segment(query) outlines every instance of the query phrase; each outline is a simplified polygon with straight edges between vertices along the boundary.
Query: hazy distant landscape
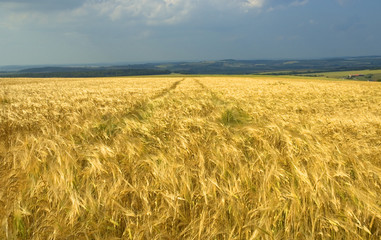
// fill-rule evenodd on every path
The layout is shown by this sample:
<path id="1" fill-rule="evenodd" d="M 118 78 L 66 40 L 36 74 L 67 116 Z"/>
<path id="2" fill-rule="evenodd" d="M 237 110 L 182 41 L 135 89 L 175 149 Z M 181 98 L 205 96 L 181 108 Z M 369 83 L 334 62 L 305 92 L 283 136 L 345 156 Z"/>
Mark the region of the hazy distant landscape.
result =
<path id="1" fill-rule="evenodd" d="M 18 66 L 2 67 L 0 76 L 5 77 L 99 77 L 122 76 L 152 75 L 175 74 L 259 74 L 282 75 L 293 75 L 302 74 L 310 76 L 323 76 L 322 72 L 352 71 L 381 69 L 381 56 L 373 56 L 371 57 L 354 57 L 323 59 L 299 60 L 235 60 L 231 59 L 215 61 L 185 62 L 159 63 L 153 63 L 111 66 L 38 66 L 39 67 Z M 381 79 L 375 76 L 368 79 L 377 81 Z"/>

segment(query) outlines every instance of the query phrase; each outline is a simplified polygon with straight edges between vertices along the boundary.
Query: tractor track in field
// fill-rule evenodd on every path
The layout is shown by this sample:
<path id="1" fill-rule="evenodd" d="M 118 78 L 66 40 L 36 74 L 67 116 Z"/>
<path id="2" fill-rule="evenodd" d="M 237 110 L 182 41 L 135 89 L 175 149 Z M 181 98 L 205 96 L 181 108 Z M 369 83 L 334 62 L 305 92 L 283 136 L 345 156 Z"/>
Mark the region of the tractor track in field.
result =
<path id="1" fill-rule="evenodd" d="M 138 121 L 143 121 L 150 116 L 150 112 L 155 111 L 150 106 L 150 101 L 153 101 L 165 96 L 165 95 L 169 94 L 179 86 L 182 82 L 186 79 L 184 78 L 173 83 L 168 87 L 163 89 L 151 97 L 144 99 L 139 100 L 133 104 L 130 108 L 126 109 L 126 111 L 113 116 L 107 115 L 103 117 L 101 121 L 97 127 L 93 128 L 93 131 L 102 136 L 107 135 L 106 139 L 112 139 L 121 133 L 120 129 L 126 124 L 124 120 L 128 119 L 132 119 Z M 100 139 L 104 139 L 104 137 L 100 137 Z M 106 132 L 106 134 L 103 133 Z"/>
<path id="2" fill-rule="evenodd" d="M 139 101 L 133 105 L 129 111 L 128 110 L 127 116 L 136 116 L 140 114 L 141 112 L 146 110 L 149 102 L 160 98 L 163 97 L 168 94 L 172 91 L 176 89 L 180 83 L 181 84 L 185 79 L 186 78 L 182 78 L 182 79 L 175 82 L 168 87 L 162 90 L 156 94 L 149 98 L 142 101 Z"/>
<path id="3" fill-rule="evenodd" d="M 157 99 L 163 97 L 168 94 L 172 91 L 176 89 L 180 83 L 181 83 L 186 79 L 184 78 L 182 79 L 177 81 L 172 84 L 168 87 L 162 90 L 156 94 L 144 101 L 134 105 L 132 108 L 133 109 L 137 107 L 139 107 L 143 105 L 143 104 L 147 104 L 150 101 L 156 100 Z"/>
<path id="4" fill-rule="evenodd" d="M 210 99 L 219 113 L 220 115 L 219 122 L 226 126 L 231 126 L 244 125 L 250 123 L 252 119 L 242 106 L 242 105 L 238 99 L 230 97 L 231 98 L 226 98 L 226 96 L 223 92 L 214 91 L 202 83 L 201 83 L 199 79 L 193 79 L 202 89 L 210 94 Z"/>
<path id="5" fill-rule="evenodd" d="M 205 85 L 198 80 L 200 79 L 194 79 L 195 82 L 204 90 L 210 93 L 211 97 L 213 98 L 224 105 L 224 104 L 228 104 L 227 103 L 225 100 L 218 96 L 218 93 L 212 90 Z"/>
<path id="6" fill-rule="evenodd" d="M 194 79 L 195 82 L 204 90 L 206 90 L 210 92 L 211 90 L 203 84 L 197 79 Z"/>
<path id="7" fill-rule="evenodd" d="M 164 89 L 160 92 L 156 94 L 148 100 L 154 100 L 156 99 L 164 96 L 170 92 L 176 89 L 179 84 L 185 80 L 185 78 L 182 79 L 175 82 L 169 87 Z"/>

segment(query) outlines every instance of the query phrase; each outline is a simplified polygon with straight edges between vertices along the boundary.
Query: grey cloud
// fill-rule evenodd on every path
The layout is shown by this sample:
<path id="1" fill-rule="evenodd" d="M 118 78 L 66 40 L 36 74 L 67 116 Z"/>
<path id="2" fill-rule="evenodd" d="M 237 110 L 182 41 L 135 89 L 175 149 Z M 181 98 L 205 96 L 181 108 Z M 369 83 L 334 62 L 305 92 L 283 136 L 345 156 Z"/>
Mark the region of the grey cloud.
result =
<path id="1" fill-rule="evenodd" d="M 344 5 L 347 1 L 348 0 L 337 0 L 337 1 L 340 5 Z"/>
<path id="2" fill-rule="evenodd" d="M 60 11 L 74 9 L 82 5 L 85 1 L 86 0 L 64 0 L 66 1 L 60 0 L 36 0 L 32 1 L 22 0 L 0 0 L 0 6 L 6 7 L 6 8 L 14 10 L 31 11 L 43 12 L 48 11 Z"/>
<path id="3" fill-rule="evenodd" d="M 192 2 L 189 0 L 130 0 L 126 1 L 120 0 L 110 0 L 106 1 L 89 1 L 83 5 L 81 10 L 85 13 L 89 11 L 95 12 L 100 15 L 104 15 L 115 21 L 122 19 L 135 19 L 140 18 L 144 19 L 149 23 L 172 23 L 179 20 L 190 12 L 192 8 Z"/>
<path id="4" fill-rule="evenodd" d="M 363 27 L 364 27 L 361 21 L 360 17 L 356 16 L 351 16 L 351 17 L 344 19 L 341 20 L 332 25 L 331 29 L 336 32 L 356 32 L 354 31 L 359 30 Z"/>
<path id="5" fill-rule="evenodd" d="M 283 6 L 302 6 L 307 4 L 311 1 L 309 0 L 268 0 L 267 3 L 272 7 Z"/>
<path id="6" fill-rule="evenodd" d="M 0 64 L 105 62 L 126 61 L 160 61 L 235 58 L 240 59 L 260 58 L 325 57 L 334 55 L 373 54 L 381 54 L 379 27 L 380 17 L 377 11 L 381 6 L 379 1 L 360 2 L 359 0 L 346 0 L 345 9 L 335 0 L 316 1 L 296 0 L 27 0 L 0 0 L 0 48 L 4 57 L 0 59 Z M 354 18 L 352 14 L 357 14 L 359 18 Z M 367 40 L 371 35 L 373 40 Z"/>
<path id="7" fill-rule="evenodd" d="M 308 0 L 298 0 L 294 1 L 290 4 L 293 6 L 301 6 L 305 5 L 310 1 Z"/>
<path id="8" fill-rule="evenodd" d="M 232 14 L 245 12 L 247 13 L 253 10 L 261 9 L 267 6 L 292 5 L 301 5 L 306 4 L 309 0 L 212 0 L 64 0 L 36 0 L 32 1 L 22 0 L 0 0 L 0 7 L 7 9 L 5 15 L 21 12 L 27 14 L 35 13 L 43 15 L 49 15 L 51 21 L 61 16 L 61 22 L 63 13 L 69 21 L 74 21 L 86 18 L 97 18 L 101 19 L 105 17 L 112 21 L 119 21 L 128 22 L 131 24 L 142 23 L 148 25 L 175 24 L 180 23 L 197 15 L 197 12 L 205 12 L 204 7 L 208 8 L 207 13 L 217 13 L 222 12 Z"/>
<path id="9" fill-rule="evenodd" d="M 106 17 L 113 21 L 120 21 L 134 23 L 143 23 L 148 25 L 177 24 L 194 17 L 199 12 L 215 13 L 229 11 L 233 14 L 237 12 L 247 11 L 251 9 L 258 9 L 264 6 L 264 5 L 267 0 L 87 0 L 82 6 L 75 10 L 77 15 Z M 204 11 L 206 7 L 208 11 Z"/>

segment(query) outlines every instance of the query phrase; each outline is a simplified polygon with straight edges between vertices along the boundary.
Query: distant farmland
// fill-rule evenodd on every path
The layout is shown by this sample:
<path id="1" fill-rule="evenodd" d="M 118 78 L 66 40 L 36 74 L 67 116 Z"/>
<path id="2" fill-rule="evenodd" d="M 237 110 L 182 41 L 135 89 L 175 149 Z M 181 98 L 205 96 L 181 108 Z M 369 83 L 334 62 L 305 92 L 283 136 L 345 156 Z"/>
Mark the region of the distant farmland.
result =
<path id="1" fill-rule="evenodd" d="M 325 72 L 350 71 L 373 70 L 377 70 L 381 69 L 381 56 L 370 56 L 368 57 L 350 57 L 302 60 L 301 59 L 287 60 L 239 60 L 229 59 L 212 61 L 186 62 L 151 63 L 108 66 L 96 65 L 85 66 L 20 66 L 0 66 L 0 77 L 25 78 L 25 77 L 42 78 L 58 78 L 100 77 L 107 77 L 149 75 L 163 75 L 171 73 L 178 74 L 227 74 L 231 75 L 254 74 L 277 75 L 296 75 L 300 74 L 321 75 Z"/>
<path id="2" fill-rule="evenodd" d="M 297 77 L 190 76 L 184 77 L 161 77 L 18 79 L 0 79 L 0 239 L 11 239 L 381 239 L 381 84 L 376 82 L 334 81 Z"/>
<path id="3" fill-rule="evenodd" d="M 354 70 L 350 71 L 345 71 L 331 72 L 327 72 L 308 74 L 299 74 L 299 75 L 303 76 L 308 76 L 323 77 L 341 79 L 357 80 L 364 81 L 374 81 L 381 82 L 381 70 Z"/>

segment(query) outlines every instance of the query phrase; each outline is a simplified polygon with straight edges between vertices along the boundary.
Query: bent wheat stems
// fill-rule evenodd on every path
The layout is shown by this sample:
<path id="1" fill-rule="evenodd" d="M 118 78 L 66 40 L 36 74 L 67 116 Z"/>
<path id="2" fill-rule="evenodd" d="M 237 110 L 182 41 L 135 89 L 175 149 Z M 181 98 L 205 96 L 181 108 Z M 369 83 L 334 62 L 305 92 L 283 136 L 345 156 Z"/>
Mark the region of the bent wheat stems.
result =
<path id="1" fill-rule="evenodd" d="M 381 85 L 376 83 L 315 80 L 267 77 L 143 77 L 139 78 L 71 79 L 0 79 L 0 203 L 0 238 L 6 239 L 380 239 L 381 233 Z"/>

